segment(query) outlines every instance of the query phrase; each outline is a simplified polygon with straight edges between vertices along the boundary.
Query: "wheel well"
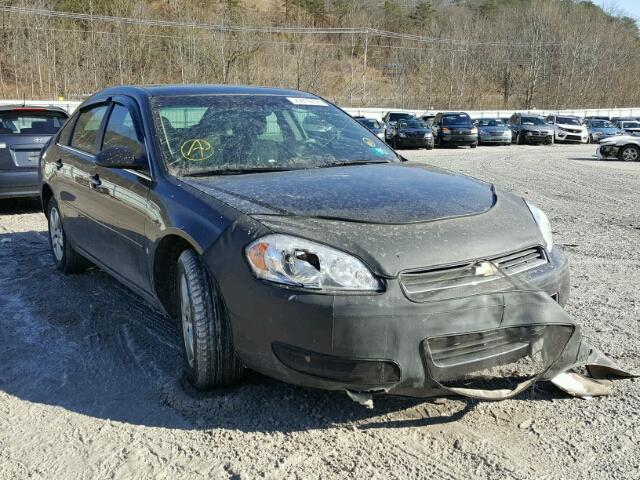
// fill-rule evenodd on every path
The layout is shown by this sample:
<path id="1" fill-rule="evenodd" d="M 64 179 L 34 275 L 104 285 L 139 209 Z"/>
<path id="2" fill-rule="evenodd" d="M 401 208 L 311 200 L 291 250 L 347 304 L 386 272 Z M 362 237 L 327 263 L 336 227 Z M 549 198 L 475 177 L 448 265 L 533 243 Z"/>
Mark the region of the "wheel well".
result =
<path id="1" fill-rule="evenodd" d="M 177 261 L 182 252 L 188 249 L 196 250 L 193 245 L 183 238 L 177 235 L 168 235 L 161 240 L 155 252 L 153 267 L 153 281 L 156 294 L 167 313 L 175 318 L 178 313 L 177 274 Z"/>
<path id="2" fill-rule="evenodd" d="M 43 211 L 47 216 L 48 214 L 48 204 L 51 198 L 53 197 L 53 193 L 50 187 L 46 184 L 44 184 L 42 188 L 41 195 L 41 204 Z"/>

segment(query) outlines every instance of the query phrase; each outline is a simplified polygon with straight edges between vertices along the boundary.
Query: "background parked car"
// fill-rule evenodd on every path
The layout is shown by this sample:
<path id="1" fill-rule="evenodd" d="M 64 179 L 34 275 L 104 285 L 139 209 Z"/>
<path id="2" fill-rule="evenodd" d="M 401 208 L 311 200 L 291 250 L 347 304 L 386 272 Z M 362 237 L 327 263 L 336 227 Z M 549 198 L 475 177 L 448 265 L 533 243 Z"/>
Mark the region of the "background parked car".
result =
<path id="1" fill-rule="evenodd" d="M 478 144 L 478 131 L 469 115 L 464 112 L 442 112 L 437 114 L 433 121 L 432 130 L 435 144 L 439 146 L 449 145 L 456 146 L 469 146 L 474 149 Z"/>
<path id="2" fill-rule="evenodd" d="M 426 114 L 418 117 L 418 118 L 422 119 L 430 128 L 432 126 L 435 115 L 431 114 Z"/>
<path id="3" fill-rule="evenodd" d="M 549 145 L 553 144 L 554 140 L 554 130 L 552 126 L 546 123 L 543 117 L 537 115 L 517 113 L 514 113 L 509 120 L 508 125 L 512 131 L 513 142 L 520 144 L 530 143 L 531 144 L 539 144 L 543 143 Z"/>
<path id="4" fill-rule="evenodd" d="M 379 139 L 385 140 L 385 127 L 384 123 L 372 118 L 358 117 L 354 117 L 357 121 L 374 133 Z"/>
<path id="5" fill-rule="evenodd" d="M 382 120 L 385 125 L 385 140 L 389 141 L 392 133 L 392 129 L 399 120 L 403 119 L 414 118 L 414 115 L 404 112 L 397 112 L 389 111 L 383 116 Z"/>
<path id="6" fill-rule="evenodd" d="M 586 121 L 586 125 L 589 135 L 589 143 L 596 143 L 605 138 L 624 134 L 621 130 L 617 128 L 614 124 L 607 120 L 597 119 L 590 119 Z"/>
<path id="7" fill-rule="evenodd" d="M 512 133 L 505 120 L 498 118 L 484 118 L 476 121 L 476 126 L 478 129 L 478 144 L 511 144 L 512 140 Z"/>
<path id="8" fill-rule="evenodd" d="M 627 135 L 640 136 L 640 122 L 633 120 L 619 120 L 614 124 Z"/>
<path id="9" fill-rule="evenodd" d="M 548 115 L 545 120 L 548 124 L 553 125 L 555 142 L 574 142 L 587 143 L 589 138 L 588 130 L 579 117 L 574 116 L 556 115 Z"/>
<path id="10" fill-rule="evenodd" d="M 68 114 L 62 109 L 54 107 L 1 106 L 0 111 L 0 198 L 7 197 L 35 197 L 39 196 L 38 161 L 41 150 L 53 134 L 55 134 L 68 118 Z"/>
<path id="11" fill-rule="evenodd" d="M 394 149 L 409 147 L 416 147 L 420 148 L 433 149 L 434 145 L 434 141 L 432 133 L 429 126 L 421 118 L 415 118 L 401 119 L 392 129 L 392 133 L 389 142 Z"/>

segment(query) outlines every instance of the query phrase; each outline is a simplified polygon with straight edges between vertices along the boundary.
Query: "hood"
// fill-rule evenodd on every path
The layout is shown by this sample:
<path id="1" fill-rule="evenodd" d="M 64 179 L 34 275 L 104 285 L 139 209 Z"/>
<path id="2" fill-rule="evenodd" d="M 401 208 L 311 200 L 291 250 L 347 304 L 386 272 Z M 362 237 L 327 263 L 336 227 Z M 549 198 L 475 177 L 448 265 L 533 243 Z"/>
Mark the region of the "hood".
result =
<path id="1" fill-rule="evenodd" d="M 185 183 L 228 204 L 247 215 L 269 215 L 331 219 L 352 222 L 396 225 L 434 221 L 446 218 L 468 216 L 482 213 L 492 209 L 496 199 L 493 186 L 466 176 L 430 167 L 386 163 L 365 165 L 233 175 L 180 179 Z"/>
<path id="2" fill-rule="evenodd" d="M 495 131 L 502 132 L 508 131 L 510 130 L 508 127 L 504 126 L 478 126 L 478 131 L 482 131 L 497 132 Z"/>
<path id="3" fill-rule="evenodd" d="M 587 128 L 586 127 L 585 125 L 581 125 L 567 124 L 558 123 L 557 126 L 564 129 L 570 129 L 583 131 Z"/>
<path id="4" fill-rule="evenodd" d="M 620 131 L 619 130 L 618 128 L 614 127 L 590 127 L 590 130 L 595 132 L 599 132 L 609 134 L 615 134 Z"/>
<path id="5" fill-rule="evenodd" d="M 554 132 L 553 127 L 552 127 L 548 125 L 521 125 L 522 129 L 532 131 L 539 131 L 543 132 L 552 133 Z"/>
<path id="6" fill-rule="evenodd" d="M 405 133 L 416 134 L 420 134 L 431 133 L 430 129 L 426 127 L 416 127 L 412 128 L 402 128 L 397 130 L 400 132 Z"/>
<path id="7" fill-rule="evenodd" d="M 640 146 L 640 137 L 636 136 L 628 135 L 620 135 L 606 138 L 601 141 L 601 145 L 607 145 L 612 146 L 610 145 L 621 146 L 630 143 L 632 143 Z"/>

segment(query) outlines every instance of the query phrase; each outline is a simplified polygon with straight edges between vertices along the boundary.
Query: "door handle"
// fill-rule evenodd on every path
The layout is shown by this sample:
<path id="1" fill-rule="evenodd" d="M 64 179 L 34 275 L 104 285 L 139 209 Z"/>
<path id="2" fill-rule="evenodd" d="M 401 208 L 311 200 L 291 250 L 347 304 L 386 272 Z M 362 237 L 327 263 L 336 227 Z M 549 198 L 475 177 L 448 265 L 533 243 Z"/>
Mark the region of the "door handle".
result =
<path id="1" fill-rule="evenodd" d="M 100 175 L 96 174 L 92 176 L 89 176 L 89 180 L 91 188 L 96 188 L 100 186 L 101 185 L 101 181 L 99 176 Z"/>
<path id="2" fill-rule="evenodd" d="M 63 163 L 61 159 L 56 160 L 58 161 L 53 162 L 53 163 L 57 170 L 59 170 L 63 167 Z"/>

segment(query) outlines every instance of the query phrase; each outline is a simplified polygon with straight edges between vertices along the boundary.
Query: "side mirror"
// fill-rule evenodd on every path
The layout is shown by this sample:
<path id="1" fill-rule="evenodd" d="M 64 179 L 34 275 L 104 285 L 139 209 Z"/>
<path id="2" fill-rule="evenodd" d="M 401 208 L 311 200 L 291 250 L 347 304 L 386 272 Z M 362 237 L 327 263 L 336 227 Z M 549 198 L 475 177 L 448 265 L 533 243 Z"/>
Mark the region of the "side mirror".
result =
<path id="1" fill-rule="evenodd" d="M 113 146 L 115 147 L 110 147 L 98 153 L 96 157 L 96 165 L 108 168 L 133 169 L 140 169 L 140 164 L 136 159 L 131 149 L 126 146 Z"/>

